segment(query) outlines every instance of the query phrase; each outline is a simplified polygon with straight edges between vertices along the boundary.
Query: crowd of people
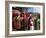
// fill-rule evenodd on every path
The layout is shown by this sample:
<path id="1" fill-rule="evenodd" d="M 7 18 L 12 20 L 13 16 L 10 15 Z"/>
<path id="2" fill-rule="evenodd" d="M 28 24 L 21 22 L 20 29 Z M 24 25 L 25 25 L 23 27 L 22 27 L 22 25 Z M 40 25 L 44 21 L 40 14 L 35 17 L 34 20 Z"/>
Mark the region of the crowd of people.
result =
<path id="1" fill-rule="evenodd" d="M 13 10 L 12 11 L 12 27 L 13 31 L 19 31 L 23 30 L 21 31 L 26 30 L 39 30 L 40 28 L 40 14 L 38 14 L 26 13 L 26 11 L 20 12 L 19 10 L 15 9 Z"/>

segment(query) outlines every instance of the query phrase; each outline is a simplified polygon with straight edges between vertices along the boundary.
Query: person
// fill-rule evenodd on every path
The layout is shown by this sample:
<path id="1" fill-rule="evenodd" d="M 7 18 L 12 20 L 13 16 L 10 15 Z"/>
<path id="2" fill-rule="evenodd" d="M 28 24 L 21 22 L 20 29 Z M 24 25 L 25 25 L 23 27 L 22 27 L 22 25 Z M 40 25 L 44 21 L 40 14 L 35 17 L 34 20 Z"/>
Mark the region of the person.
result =
<path id="1" fill-rule="evenodd" d="M 25 30 L 27 30 L 28 20 L 26 14 L 24 14 L 24 26 L 23 26 Z"/>
<path id="2" fill-rule="evenodd" d="M 37 25 L 37 30 L 40 30 L 40 14 L 38 14 Z"/>
<path id="3" fill-rule="evenodd" d="M 26 19 L 26 14 L 22 13 L 21 16 L 23 19 L 21 21 L 21 29 L 23 30 L 27 30 L 27 19 L 26 21 L 27 17 Z"/>
<path id="4" fill-rule="evenodd" d="M 31 28 L 30 26 L 32 26 L 31 22 L 32 16 L 32 14 L 30 14 L 28 21 L 28 30 L 32 29 Z"/>
<path id="5" fill-rule="evenodd" d="M 16 16 L 12 17 L 12 24 L 13 30 L 20 30 L 21 29 L 20 18 L 20 14 L 21 12 L 19 10 L 15 9 L 14 8 L 13 12 L 15 15 Z"/>
<path id="6" fill-rule="evenodd" d="M 37 15 L 35 15 L 34 18 L 34 30 L 37 30 Z"/>

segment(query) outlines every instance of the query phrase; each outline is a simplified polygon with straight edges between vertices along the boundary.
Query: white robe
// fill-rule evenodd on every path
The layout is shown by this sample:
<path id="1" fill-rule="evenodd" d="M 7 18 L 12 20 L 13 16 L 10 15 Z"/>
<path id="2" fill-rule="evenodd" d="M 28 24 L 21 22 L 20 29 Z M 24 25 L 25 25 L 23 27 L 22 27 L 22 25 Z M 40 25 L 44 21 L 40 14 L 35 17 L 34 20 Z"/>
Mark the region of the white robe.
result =
<path id="1" fill-rule="evenodd" d="M 34 30 L 33 20 L 32 22 L 31 20 L 32 26 L 30 26 L 30 30 Z"/>

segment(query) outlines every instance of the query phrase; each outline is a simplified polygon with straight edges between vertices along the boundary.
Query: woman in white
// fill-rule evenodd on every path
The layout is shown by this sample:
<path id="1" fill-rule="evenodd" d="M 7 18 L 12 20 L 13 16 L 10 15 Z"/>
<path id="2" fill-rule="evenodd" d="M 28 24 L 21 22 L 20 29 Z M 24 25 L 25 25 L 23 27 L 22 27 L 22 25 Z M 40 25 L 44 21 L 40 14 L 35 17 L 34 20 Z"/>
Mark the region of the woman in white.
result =
<path id="1" fill-rule="evenodd" d="M 32 19 L 30 19 L 30 23 L 33 25 L 30 26 L 30 30 L 34 30 L 34 23 Z"/>

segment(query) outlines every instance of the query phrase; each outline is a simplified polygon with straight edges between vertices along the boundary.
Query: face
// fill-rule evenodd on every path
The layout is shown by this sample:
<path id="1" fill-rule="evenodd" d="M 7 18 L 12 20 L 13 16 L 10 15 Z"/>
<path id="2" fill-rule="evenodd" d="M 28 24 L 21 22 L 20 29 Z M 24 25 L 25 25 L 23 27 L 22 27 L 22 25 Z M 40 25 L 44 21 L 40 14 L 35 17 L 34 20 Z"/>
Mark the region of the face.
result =
<path id="1" fill-rule="evenodd" d="M 32 14 L 29 15 L 32 16 Z"/>
<path id="2" fill-rule="evenodd" d="M 24 15 L 25 20 L 26 19 L 26 15 Z"/>
<path id="3" fill-rule="evenodd" d="M 13 10 L 13 13 L 16 14 L 16 12 L 19 16 L 20 15 L 20 11 L 18 10 Z"/>

